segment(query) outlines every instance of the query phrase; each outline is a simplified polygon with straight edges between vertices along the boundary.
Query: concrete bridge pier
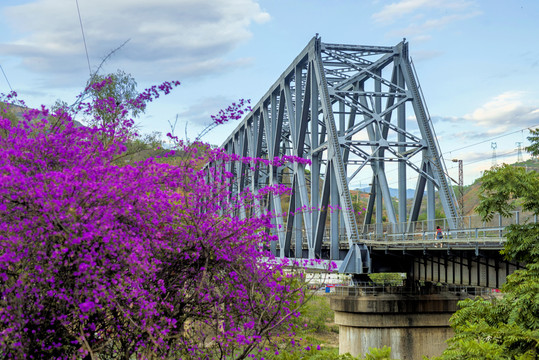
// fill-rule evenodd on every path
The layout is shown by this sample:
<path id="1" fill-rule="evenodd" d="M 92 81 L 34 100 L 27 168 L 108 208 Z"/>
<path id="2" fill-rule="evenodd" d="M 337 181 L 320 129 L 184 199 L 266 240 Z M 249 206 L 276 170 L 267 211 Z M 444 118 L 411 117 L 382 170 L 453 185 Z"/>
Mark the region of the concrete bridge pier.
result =
<path id="1" fill-rule="evenodd" d="M 354 356 L 363 356 L 367 353 L 369 348 L 381 348 L 388 345 L 392 349 L 391 358 L 405 360 L 414 360 L 421 359 L 424 355 L 430 357 L 440 355 L 446 347 L 445 341 L 453 335 L 453 331 L 448 322 L 450 317 L 457 309 L 457 303 L 461 297 L 451 294 L 413 295 L 395 294 L 378 294 L 363 296 L 333 296 L 330 301 L 331 307 L 335 312 L 335 321 L 339 326 L 339 354 L 349 353 Z"/>

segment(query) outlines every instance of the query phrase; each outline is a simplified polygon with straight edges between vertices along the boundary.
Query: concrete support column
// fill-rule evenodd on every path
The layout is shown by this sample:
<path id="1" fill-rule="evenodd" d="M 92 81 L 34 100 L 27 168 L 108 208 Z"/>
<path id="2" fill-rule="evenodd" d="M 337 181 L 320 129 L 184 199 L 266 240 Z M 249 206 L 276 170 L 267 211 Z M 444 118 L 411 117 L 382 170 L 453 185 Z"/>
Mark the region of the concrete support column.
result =
<path id="1" fill-rule="evenodd" d="M 448 322 L 450 317 L 457 309 L 457 302 L 461 299 L 451 294 L 417 295 L 386 294 L 364 296 L 333 296 L 330 301 L 331 307 L 335 312 L 335 321 L 339 326 L 339 354 L 349 353 L 354 356 L 363 356 L 367 353 L 369 348 L 381 348 L 388 345 L 392 350 L 391 357 L 402 360 L 413 360 L 420 359 L 424 356 L 432 357 L 440 355 L 446 347 L 445 341 L 453 335 L 453 331 Z"/>

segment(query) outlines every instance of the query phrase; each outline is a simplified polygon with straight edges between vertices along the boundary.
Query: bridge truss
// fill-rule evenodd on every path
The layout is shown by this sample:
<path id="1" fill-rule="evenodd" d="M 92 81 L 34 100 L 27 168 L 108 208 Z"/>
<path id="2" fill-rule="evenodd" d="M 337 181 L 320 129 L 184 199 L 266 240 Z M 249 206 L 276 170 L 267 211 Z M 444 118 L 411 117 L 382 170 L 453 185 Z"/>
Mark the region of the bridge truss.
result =
<path id="1" fill-rule="evenodd" d="M 286 184 L 292 188 L 291 196 L 269 195 L 261 205 L 276 214 L 287 214 L 275 217 L 277 241 L 271 247 L 272 252 L 280 257 L 342 260 L 339 272 L 362 274 L 370 272 L 371 264 L 369 249 L 362 240 L 367 229 L 386 220 L 401 228 L 395 230 L 403 233 L 412 231 L 426 191 L 428 220 L 434 220 L 435 193 L 439 194 L 442 206 L 451 228 L 457 228 L 458 211 L 453 190 L 449 185 L 446 169 L 408 52 L 408 44 L 404 41 L 392 47 L 328 44 L 315 36 L 222 145 L 226 151 L 240 156 L 270 159 L 287 155 L 311 159 L 311 165 L 294 163 L 281 166 L 269 166 L 253 172 L 244 164 L 231 165 L 230 171 L 235 175 L 231 191 L 236 193 L 247 187 L 254 192 L 266 185 Z M 364 213 L 364 223 L 358 226 L 358 213 L 362 209 L 354 209 L 349 187 L 353 180 L 366 174 L 369 178 L 370 194 Z M 388 171 L 397 172 L 398 204 L 392 202 L 388 177 Z M 407 206 L 406 192 L 409 173 L 416 177 L 415 196 L 411 204 Z M 382 228 L 375 226 L 374 232 L 383 232 Z"/>

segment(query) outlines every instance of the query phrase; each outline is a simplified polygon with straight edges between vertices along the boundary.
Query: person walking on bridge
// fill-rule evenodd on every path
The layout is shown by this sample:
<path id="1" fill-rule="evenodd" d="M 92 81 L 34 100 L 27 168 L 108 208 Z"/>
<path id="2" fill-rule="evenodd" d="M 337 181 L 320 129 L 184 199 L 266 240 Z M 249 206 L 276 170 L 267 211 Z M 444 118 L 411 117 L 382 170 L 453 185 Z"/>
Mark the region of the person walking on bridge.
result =
<path id="1" fill-rule="evenodd" d="M 441 228 L 439 227 L 441 226 L 437 226 L 436 233 L 437 240 L 438 239 L 443 239 L 443 233 Z"/>

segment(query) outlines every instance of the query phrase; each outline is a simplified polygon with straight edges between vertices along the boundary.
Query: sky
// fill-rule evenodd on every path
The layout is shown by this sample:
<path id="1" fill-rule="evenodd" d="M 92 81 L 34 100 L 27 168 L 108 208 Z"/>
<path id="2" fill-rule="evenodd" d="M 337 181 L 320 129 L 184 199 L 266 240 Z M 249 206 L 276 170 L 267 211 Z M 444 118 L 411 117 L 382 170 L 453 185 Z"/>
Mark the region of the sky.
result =
<path id="1" fill-rule="evenodd" d="M 14 89 L 29 106 L 52 105 L 58 99 L 71 103 L 84 87 L 89 76 L 101 63 L 100 74 L 115 73 L 119 68 L 135 77 L 140 90 L 167 80 L 179 80 L 183 84 L 171 94 L 150 104 L 145 114 L 137 120 L 142 132 L 168 132 L 174 122 L 176 135 L 194 137 L 209 123 L 211 115 L 242 97 L 257 102 L 317 32 L 326 43 L 392 46 L 407 38 L 410 51 L 450 176 L 458 179 L 457 165 L 451 159 L 464 160 L 464 184 L 470 183 L 492 165 L 493 145 L 498 163 L 517 161 L 517 143 L 527 146 L 528 128 L 539 127 L 539 48 L 537 44 L 539 32 L 539 0 L 206 0 L 1 0 L 0 5 L 0 67 L 0 94 Z M 202 139 L 213 144 L 221 144 L 236 126 L 230 124 L 218 128 Z M 359 177 L 352 187 L 366 184 L 370 180 Z"/>

